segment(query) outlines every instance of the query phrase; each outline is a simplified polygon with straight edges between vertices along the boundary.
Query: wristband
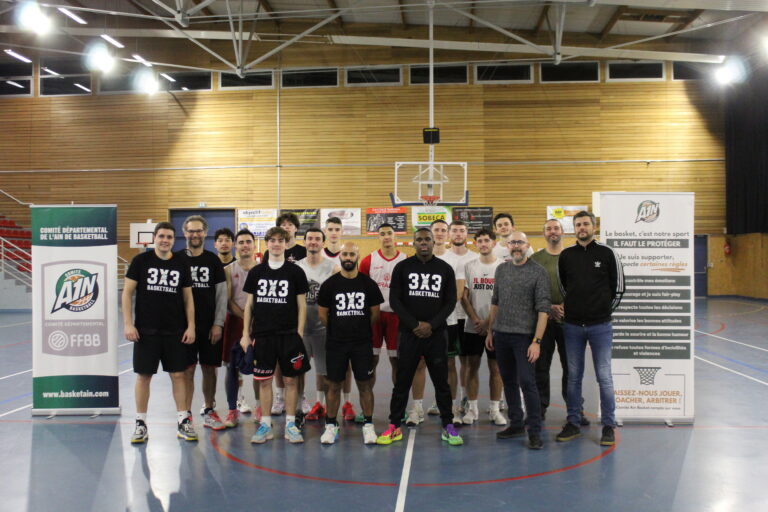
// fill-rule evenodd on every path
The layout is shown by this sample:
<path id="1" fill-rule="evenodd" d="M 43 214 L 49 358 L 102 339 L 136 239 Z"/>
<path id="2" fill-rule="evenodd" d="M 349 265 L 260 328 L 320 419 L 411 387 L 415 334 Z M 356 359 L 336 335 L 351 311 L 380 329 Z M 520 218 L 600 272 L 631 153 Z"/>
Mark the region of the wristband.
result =
<path id="1" fill-rule="evenodd" d="M 532 343 L 539 345 L 541 344 L 541 339 L 536 337 L 535 336 L 532 340 Z"/>

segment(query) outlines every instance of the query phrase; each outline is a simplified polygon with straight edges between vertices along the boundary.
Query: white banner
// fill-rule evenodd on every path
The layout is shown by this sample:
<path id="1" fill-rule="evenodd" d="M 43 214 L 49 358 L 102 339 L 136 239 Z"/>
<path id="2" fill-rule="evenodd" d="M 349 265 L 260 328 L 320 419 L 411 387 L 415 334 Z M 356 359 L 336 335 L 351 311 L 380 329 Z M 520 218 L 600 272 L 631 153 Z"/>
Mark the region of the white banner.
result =
<path id="1" fill-rule="evenodd" d="M 614 341 L 612 366 L 616 401 L 616 416 L 618 420 L 692 422 L 694 418 L 694 307 L 693 290 L 694 264 L 694 193 L 620 193 L 601 193 L 601 240 L 616 251 L 623 264 L 626 281 L 626 293 L 613 318 Z"/>

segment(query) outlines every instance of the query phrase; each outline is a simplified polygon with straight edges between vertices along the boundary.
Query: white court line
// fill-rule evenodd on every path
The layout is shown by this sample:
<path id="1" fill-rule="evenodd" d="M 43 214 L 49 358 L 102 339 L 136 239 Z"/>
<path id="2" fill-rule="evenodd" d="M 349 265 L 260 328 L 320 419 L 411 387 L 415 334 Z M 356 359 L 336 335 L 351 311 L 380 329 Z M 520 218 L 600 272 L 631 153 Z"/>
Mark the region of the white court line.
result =
<path id="1" fill-rule="evenodd" d="M 32 369 L 28 369 L 30 370 L 26 370 L 22 371 L 12 374 L 1 377 L 0 376 L 0 380 L 3 380 L 12 377 L 20 375 L 27 373 L 32 372 Z"/>
<path id="2" fill-rule="evenodd" d="M 755 382 L 768 386 L 768 382 L 763 381 L 753 377 L 745 374 L 726 367 L 705 359 L 698 356 L 693 356 L 697 359 L 719 368 L 746 378 Z"/>
<path id="3" fill-rule="evenodd" d="M 26 321 L 28 322 L 23 322 L 19 323 L 4 325 L 0 325 L 0 328 L 4 328 L 20 326 L 29 324 L 33 323 L 30 321 Z"/>
<path id="4" fill-rule="evenodd" d="M 695 332 L 701 334 L 716 338 L 725 341 L 745 346 L 766 352 L 768 352 L 768 349 L 752 345 L 727 338 L 708 333 L 703 331 L 695 330 Z"/>
<path id="5" fill-rule="evenodd" d="M 396 504 L 395 512 L 403 512 L 405 507 L 406 496 L 409 477 L 413 453 L 413 449 L 416 435 L 416 429 L 409 429 L 409 433 L 408 438 L 406 452 L 403 469 L 399 486 Z"/>

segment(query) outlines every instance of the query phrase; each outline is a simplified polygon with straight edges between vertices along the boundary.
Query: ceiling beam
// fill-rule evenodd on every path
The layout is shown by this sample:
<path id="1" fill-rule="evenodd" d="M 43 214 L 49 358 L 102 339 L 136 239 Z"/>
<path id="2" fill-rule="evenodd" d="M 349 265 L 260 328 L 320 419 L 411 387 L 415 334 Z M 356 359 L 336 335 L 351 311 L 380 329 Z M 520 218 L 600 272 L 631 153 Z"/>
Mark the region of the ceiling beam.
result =
<path id="1" fill-rule="evenodd" d="M 470 1 L 470 14 L 474 15 L 475 13 L 475 4 L 473 0 L 471 3 Z M 474 20 L 473 18 L 469 18 L 469 28 L 472 29 L 474 28 Z"/>
<path id="2" fill-rule="evenodd" d="M 534 36 L 538 35 L 546 20 L 551 6 L 548 4 L 543 7 L 543 8 L 540 14 L 539 18 L 533 31 Z"/>
<path id="3" fill-rule="evenodd" d="M 399 9 L 398 9 L 400 14 L 401 20 L 401 22 L 403 29 L 407 29 L 408 27 L 404 10 L 403 9 L 403 0 L 398 0 Z"/>
<path id="4" fill-rule="evenodd" d="M 339 10 L 338 5 L 337 5 L 335 0 L 327 0 L 327 2 L 331 8 L 337 11 Z M 343 20 L 341 16 L 339 16 L 336 20 L 336 22 L 339 27 L 339 28 L 343 29 Z"/>
<path id="5" fill-rule="evenodd" d="M 618 6 L 611 17 L 604 27 L 600 34 L 599 39 L 602 40 L 608 35 L 615 25 L 619 20 L 628 7 L 625 6 Z"/>
<path id="6" fill-rule="evenodd" d="M 270 4 L 269 0 L 258 0 L 261 7 L 268 13 L 271 20 L 279 27 L 280 22 L 274 14 L 274 9 Z"/>
<path id="7" fill-rule="evenodd" d="M 207 16 L 215 16 L 215 14 L 206 6 L 201 7 L 198 11 Z M 195 6 L 199 6 L 202 2 L 199 0 L 192 0 L 192 2 Z"/>
<path id="8" fill-rule="evenodd" d="M 675 32 L 686 29 L 689 27 L 703 14 L 704 10 L 703 9 L 699 9 L 691 12 L 688 20 L 684 22 L 673 28 L 670 32 Z M 668 41 L 675 37 L 673 34 L 666 39 Z"/>

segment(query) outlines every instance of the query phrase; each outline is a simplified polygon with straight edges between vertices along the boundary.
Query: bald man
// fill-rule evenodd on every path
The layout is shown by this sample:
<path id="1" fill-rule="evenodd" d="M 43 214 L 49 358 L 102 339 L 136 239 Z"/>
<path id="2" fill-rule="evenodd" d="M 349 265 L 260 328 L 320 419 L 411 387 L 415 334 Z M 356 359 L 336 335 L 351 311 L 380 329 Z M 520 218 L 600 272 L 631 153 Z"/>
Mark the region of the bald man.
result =
<path id="1" fill-rule="evenodd" d="M 328 384 L 325 432 L 321 435 L 321 444 L 334 444 L 339 436 L 339 426 L 336 418 L 340 401 L 340 391 L 350 364 L 358 387 L 364 419 L 363 438 L 365 444 L 375 444 L 377 439 L 372 419 L 374 403 L 371 381 L 373 370 L 372 325 L 379 322 L 380 306 L 384 301 L 381 291 L 374 280 L 358 271 L 359 249 L 355 243 L 347 242 L 341 248 L 339 259 L 341 271 L 326 279 L 320 287 L 317 303 L 319 320 L 326 326 L 326 377 Z"/>

